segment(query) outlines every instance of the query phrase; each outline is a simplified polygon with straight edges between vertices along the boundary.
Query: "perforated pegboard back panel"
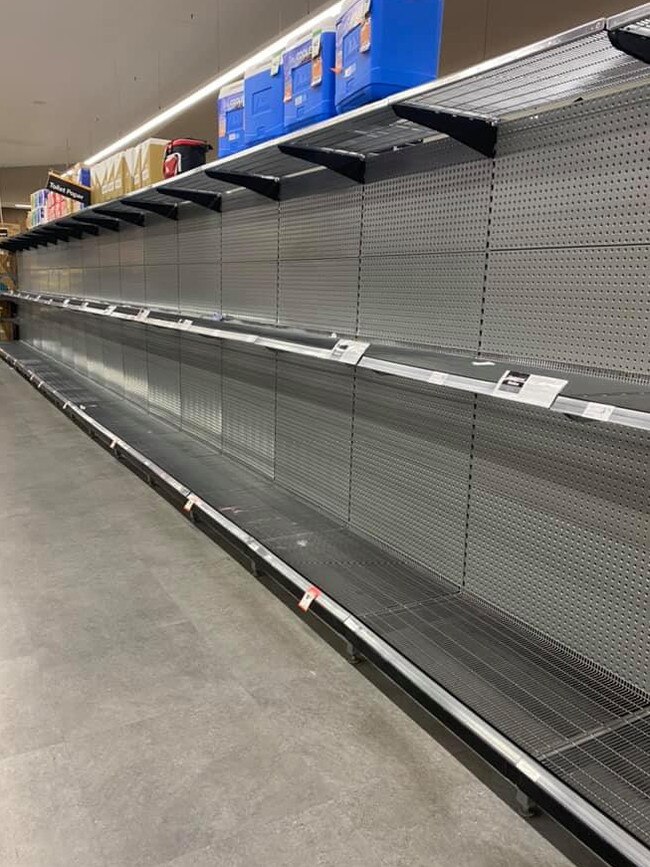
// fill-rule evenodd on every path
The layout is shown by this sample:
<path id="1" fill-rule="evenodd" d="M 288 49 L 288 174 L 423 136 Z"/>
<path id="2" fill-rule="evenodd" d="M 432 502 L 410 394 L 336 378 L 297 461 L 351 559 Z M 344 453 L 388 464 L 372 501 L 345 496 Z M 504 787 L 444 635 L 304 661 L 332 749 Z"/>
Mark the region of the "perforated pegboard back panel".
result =
<path id="1" fill-rule="evenodd" d="M 119 321 L 102 320 L 103 332 L 103 385 L 116 392 L 121 396 L 124 394 L 124 369 L 122 325 Z"/>
<path id="2" fill-rule="evenodd" d="M 531 360 L 557 365 L 575 365 L 598 370 L 613 370 L 623 377 L 631 375 L 647 377 L 650 373 L 650 344 L 647 338 L 650 315 L 650 293 L 646 290 L 650 263 L 650 246 L 619 246 L 608 248 L 552 249 L 490 252 L 482 347 L 486 354 L 505 358 Z"/>
<path id="3" fill-rule="evenodd" d="M 129 224 L 122 224 L 119 233 L 120 255 L 120 262 L 121 266 L 135 266 L 144 264 L 144 232 L 143 228 Z"/>
<path id="4" fill-rule="evenodd" d="M 80 266 L 84 268 L 97 268 L 100 266 L 99 249 L 99 236 L 91 235 L 86 235 L 80 248 L 81 252 L 81 259 Z"/>
<path id="5" fill-rule="evenodd" d="M 121 289 L 121 276 L 119 266 L 105 266 L 100 269 L 100 285 L 99 298 L 109 301 L 120 301 L 122 296 Z M 62 285 L 63 279 L 63 274 L 61 274 L 60 280 Z M 62 294 L 70 294 L 65 292 Z"/>
<path id="6" fill-rule="evenodd" d="M 650 492 L 646 471 L 650 439 L 647 433 L 595 424 L 582 424 L 538 410 L 506 407 L 481 397 L 478 405 L 469 518 L 466 584 L 468 590 L 647 691 L 650 687 L 649 556 L 647 544 L 650 532 Z"/>
<path id="7" fill-rule="evenodd" d="M 174 262 L 166 264 L 148 264 L 144 266 L 145 278 L 145 300 L 148 306 L 168 308 L 172 310 L 179 310 L 179 283 L 178 264 Z"/>
<path id="8" fill-rule="evenodd" d="M 600 246 L 650 243 L 650 215 L 647 208 L 650 134 L 650 96 L 646 87 L 590 102 L 577 103 L 534 118 L 505 125 L 499 133 L 495 171 L 493 214 L 490 237 L 492 249 Z"/>
<path id="9" fill-rule="evenodd" d="M 359 251 L 362 201 L 362 188 L 358 185 L 341 178 L 333 189 L 311 195 L 305 195 L 304 190 L 297 189 L 294 196 L 287 198 L 284 192 L 280 205 L 280 242 L 279 247 L 281 259 L 317 259 L 358 257 Z"/>
<path id="10" fill-rule="evenodd" d="M 107 230 L 100 232 L 98 237 L 99 247 L 99 265 L 101 268 L 112 267 L 119 267 L 120 263 L 120 233 Z"/>
<path id="11" fill-rule="evenodd" d="M 221 262 L 197 262 L 192 263 L 181 263 L 178 267 L 179 289 L 179 308 L 183 312 L 217 313 L 221 311 Z"/>
<path id="12" fill-rule="evenodd" d="M 650 297 L 646 291 L 649 259 L 650 225 L 646 204 L 650 160 L 648 156 L 650 97 L 641 89 L 587 103 L 575 104 L 535 118 L 506 125 L 498 140 L 483 329 L 482 351 L 489 355 L 616 372 L 620 376 L 650 376 L 650 356 L 647 349 L 647 328 L 650 317 Z"/>
<path id="13" fill-rule="evenodd" d="M 281 260 L 280 265 L 279 306 L 278 317 L 281 325 L 296 325 L 328 331 L 339 331 L 347 335 L 354 335 L 356 330 L 359 272 L 359 263 L 357 258 L 335 258 L 304 260 Z"/>
<path id="14" fill-rule="evenodd" d="M 150 412 L 179 427 L 181 422 L 180 375 L 180 337 L 178 333 L 163 330 L 150 326 L 146 326 L 146 344 L 148 387 L 148 407 Z"/>
<path id="15" fill-rule="evenodd" d="M 219 262 L 221 258 L 221 214 L 198 206 L 182 204 L 178 212 L 178 259 L 179 263 L 191 264 L 196 263 Z"/>
<path id="16" fill-rule="evenodd" d="M 97 317 L 87 316 L 85 322 L 87 375 L 92 379 L 98 382 L 102 382 L 104 361 L 103 354 L 103 338 L 102 333 L 101 322 Z"/>
<path id="17" fill-rule="evenodd" d="M 223 421 L 222 444 L 224 452 L 259 470 L 266 475 L 272 476 L 274 471 L 275 409 L 275 364 L 273 356 L 266 350 L 247 350 L 224 347 L 222 356 L 223 372 Z"/>
<path id="18" fill-rule="evenodd" d="M 361 261 L 361 277 L 358 332 L 361 336 L 383 342 L 400 341 L 425 344 L 441 348 L 477 352 L 481 317 L 482 288 L 485 271 L 485 253 L 458 253 L 426 255 L 378 256 L 364 257 Z"/>
<path id="19" fill-rule="evenodd" d="M 222 421 L 221 344 L 211 339 L 187 334 L 182 334 L 181 340 L 180 388 L 181 392 L 181 428 L 218 447 L 221 446 Z"/>
<path id="20" fill-rule="evenodd" d="M 276 479 L 281 484 L 345 521 L 348 517 L 353 395 L 353 370 L 343 366 L 335 370 L 321 363 L 302 360 L 295 362 L 278 354 L 276 454 Z"/>
<path id="21" fill-rule="evenodd" d="M 266 261 L 255 260 L 236 262 L 222 262 L 222 313 L 234 316 L 239 316 L 273 322 L 277 321 L 277 293 L 278 271 L 277 258 Z"/>
<path id="22" fill-rule="evenodd" d="M 440 164 L 432 153 L 431 168 L 416 174 L 402 174 L 369 184 L 365 190 L 362 251 L 364 256 L 444 253 L 466 251 L 485 251 L 488 224 L 492 171 L 492 161 L 484 159 Z M 399 165 L 407 173 L 409 160 L 417 159 L 406 154 Z"/>
<path id="23" fill-rule="evenodd" d="M 364 204 L 359 312 L 359 333 L 380 340 L 428 344 L 447 349 L 473 351 L 478 350 L 492 173 L 492 160 L 459 158 L 462 146 L 449 142 L 399 157 L 392 156 L 383 161 L 384 180 L 380 175 L 366 188 Z M 394 172 L 398 164 L 401 174 Z"/>
<path id="24" fill-rule="evenodd" d="M 125 322 L 122 327 L 124 378 L 125 396 L 143 408 L 148 407 L 148 379 L 146 335 L 144 335 L 141 326 Z"/>
<path id="25" fill-rule="evenodd" d="M 357 375 L 353 437 L 351 500 L 351 525 L 402 555 L 415 561 L 456 585 L 462 584 L 473 404 L 471 397 L 404 380 L 395 380 L 375 374 L 358 371 Z"/>
<path id="26" fill-rule="evenodd" d="M 120 271 L 120 284 L 121 300 L 127 303 L 132 303 L 136 304 L 145 302 L 145 269 L 143 265 L 126 265 L 122 264 Z"/>
<path id="27" fill-rule="evenodd" d="M 143 234 L 144 244 L 144 265 L 151 265 L 176 264 L 178 260 L 178 234 L 177 221 L 148 214 L 144 227 L 140 230 Z"/>
<path id="28" fill-rule="evenodd" d="M 223 198 L 222 225 L 222 257 L 224 262 L 239 262 L 276 260 L 278 253 L 278 218 L 279 208 L 277 202 L 265 200 L 261 196 L 248 192 L 238 192 Z"/>

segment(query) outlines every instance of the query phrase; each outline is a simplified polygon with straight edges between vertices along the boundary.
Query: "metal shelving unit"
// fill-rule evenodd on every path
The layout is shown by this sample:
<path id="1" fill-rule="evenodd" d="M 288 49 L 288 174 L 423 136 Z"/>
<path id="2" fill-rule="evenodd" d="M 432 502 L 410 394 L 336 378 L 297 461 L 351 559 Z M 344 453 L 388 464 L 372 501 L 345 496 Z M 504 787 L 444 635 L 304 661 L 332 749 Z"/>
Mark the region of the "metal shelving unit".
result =
<path id="1" fill-rule="evenodd" d="M 368 658 L 492 763 L 524 793 L 557 817 L 614 864 L 650 866 L 650 852 L 635 836 L 650 838 L 647 798 L 641 793 L 646 780 L 633 765 L 635 745 L 650 713 L 645 696 L 481 603 L 461 589 L 442 582 L 432 585 L 431 580 L 361 537 L 216 451 L 197 464 L 189 437 L 24 345 L 0 348 L 0 357 L 120 460 L 155 487 L 203 531 L 236 545 L 250 561 L 252 573 L 274 576 L 299 599 L 309 592 L 314 598 L 309 610 L 347 640 L 351 659 Z M 583 765 L 593 752 L 601 774 L 597 786 Z M 603 808 L 611 813 L 624 827 L 604 814 Z M 482 707 L 480 717 L 471 707 Z"/>
<path id="2" fill-rule="evenodd" d="M 599 19 L 463 71 L 420 86 L 324 122 L 246 150 L 116 200 L 87 208 L 74 216 L 46 224 L 0 243 L 0 248 L 18 250 L 97 233 L 99 227 L 118 230 L 120 221 L 143 226 L 143 214 L 150 213 L 176 220 L 179 201 L 191 202 L 212 210 L 220 210 L 221 197 L 240 189 L 249 189 L 267 198 L 279 199 L 282 181 L 309 170 L 308 165 L 331 170 L 362 183 L 371 178 L 369 167 L 382 153 L 450 137 L 488 158 L 493 156 L 499 125 L 521 118 L 533 116 L 575 102 L 649 82 L 650 3 L 620 15 Z"/>
<path id="3" fill-rule="evenodd" d="M 487 360 L 483 358 L 444 353 L 424 348 L 388 346 L 300 329 L 266 325 L 232 318 L 208 319 L 166 310 L 87 300 L 81 298 L 35 295 L 20 292 L 12 294 L 12 298 L 47 307 L 201 336 L 360 368 L 403 379 L 412 380 L 436 387 L 483 395 L 496 399 L 544 408 L 576 419 L 650 430 L 650 384 L 631 382 L 560 370 L 553 371 L 526 363 Z M 512 375 L 519 378 L 514 387 L 508 387 Z"/>
<path id="4" fill-rule="evenodd" d="M 494 60 L 238 154 L 4 242 L 10 250 L 60 244 L 56 251 L 27 253 L 34 291 L 12 294 L 22 314 L 24 341 L 0 350 L 0 354 L 72 418 L 209 533 L 238 543 L 255 571 L 268 571 L 298 596 L 315 587 L 312 610 L 490 760 L 515 784 L 615 864 L 650 865 L 650 658 L 647 572 L 650 355 L 646 347 L 650 223 L 638 190 L 646 181 L 650 3 L 623 15 L 596 21 Z"/>

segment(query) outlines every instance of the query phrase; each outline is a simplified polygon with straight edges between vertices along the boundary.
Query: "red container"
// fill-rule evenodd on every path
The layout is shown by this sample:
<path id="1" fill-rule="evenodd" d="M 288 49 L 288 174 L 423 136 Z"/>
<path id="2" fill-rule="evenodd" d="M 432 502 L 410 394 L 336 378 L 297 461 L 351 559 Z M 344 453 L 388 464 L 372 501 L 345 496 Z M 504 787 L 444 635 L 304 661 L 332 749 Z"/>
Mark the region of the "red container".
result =
<path id="1" fill-rule="evenodd" d="M 206 160 L 206 154 L 213 148 L 207 141 L 184 138 L 170 141 L 167 146 L 163 166 L 163 173 L 165 178 L 170 178 L 205 164 Z"/>

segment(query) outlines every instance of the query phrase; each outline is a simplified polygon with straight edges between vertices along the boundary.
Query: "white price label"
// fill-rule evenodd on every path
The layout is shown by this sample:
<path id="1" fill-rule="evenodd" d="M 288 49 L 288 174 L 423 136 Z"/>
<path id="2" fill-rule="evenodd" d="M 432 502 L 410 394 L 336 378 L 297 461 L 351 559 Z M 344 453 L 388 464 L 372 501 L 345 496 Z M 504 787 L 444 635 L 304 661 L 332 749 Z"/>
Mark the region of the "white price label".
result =
<path id="1" fill-rule="evenodd" d="M 496 385 L 493 393 L 498 397 L 545 408 L 550 408 L 558 395 L 566 385 L 568 381 L 561 379 L 512 371 L 507 371 Z"/>
<path id="2" fill-rule="evenodd" d="M 193 320 L 189 319 L 183 319 L 178 323 L 178 327 L 182 330 L 187 330 L 192 327 L 193 323 Z"/>
<path id="3" fill-rule="evenodd" d="M 144 321 L 149 315 L 149 310 L 141 309 L 143 310 L 140 310 L 136 317 L 137 322 L 138 321 Z"/>
<path id="4" fill-rule="evenodd" d="M 194 495 L 190 495 L 187 500 L 183 508 L 185 512 L 189 514 L 198 501 L 198 498 Z"/>
<path id="5" fill-rule="evenodd" d="M 299 603 L 299 607 L 302 611 L 307 612 L 315 600 L 321 595 L 321 591 L 318 588 L 311 586 L 304 594 Z"/>
<path id="6" fill-rule="evenodd" d="M 582 414 L 582 418 L 604 421 L 608 421 L 610 418 L 615 408 L 614 406 L 592 402 L 589 402 L 586 406 Z"/>

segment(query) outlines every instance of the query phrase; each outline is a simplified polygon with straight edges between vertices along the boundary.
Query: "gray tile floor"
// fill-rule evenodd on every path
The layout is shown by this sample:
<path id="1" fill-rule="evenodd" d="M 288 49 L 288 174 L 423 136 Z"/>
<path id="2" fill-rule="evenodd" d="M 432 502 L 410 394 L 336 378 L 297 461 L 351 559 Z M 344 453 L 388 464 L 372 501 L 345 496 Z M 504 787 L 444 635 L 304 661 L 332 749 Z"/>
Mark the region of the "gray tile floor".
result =
<path id="1" fill-rule="evenodd" d="M 354 865 L 493 867 L 593 867 L 597 862 L 545 817 L 530 823 L 518 817 L 500 795 L 509 792 L 483 764 L 432 722 L 425 732 L 406 699 L 399 708 L 379 675 L 367 666 L 353 668 L 291 609 L 69 422 L 11 370 L 0 363 L 0 866 L 5 867 L 129 867 L 164 864 L 168 867 Z"/>

